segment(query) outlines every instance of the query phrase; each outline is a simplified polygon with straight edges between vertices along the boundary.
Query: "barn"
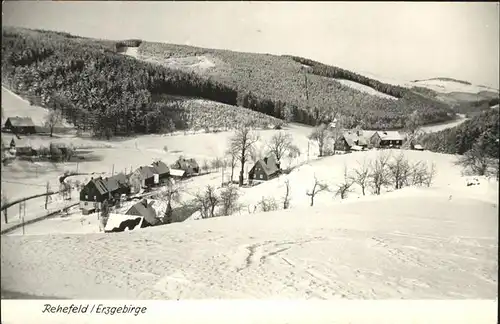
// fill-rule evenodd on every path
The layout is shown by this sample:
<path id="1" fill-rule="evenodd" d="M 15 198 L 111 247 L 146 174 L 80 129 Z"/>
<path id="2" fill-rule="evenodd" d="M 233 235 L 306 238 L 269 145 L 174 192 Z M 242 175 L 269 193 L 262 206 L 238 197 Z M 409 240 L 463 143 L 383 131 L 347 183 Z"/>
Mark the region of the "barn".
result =
<path id="1" fill-rule="evenodd" d="M 403 144 L 405 137 L 397 131 L 376 131 L 370 139 L 370 142 L 373 147 L 380 148 L 400 148 Z"/>
<path id="2" fill-rule="evenodd" d="M 277 163 L 275 158 L 271 154 L 271 156 L 258 160 L 251 169 L 248 174 L 249 183 L 251 184 L 254 182 L 267 181 L 277 177 L 280 173 L 279 165 Z"/>
<path id="3" fill-rule="evenodd" d="M 36 132 L 35 124 L 33 122 L 31 118 L 27 117 L 20 117 L 18 116 L 14 117 L 8 117 L 5 123 L 4 128 L 16 134 L 35 134 Z"/>

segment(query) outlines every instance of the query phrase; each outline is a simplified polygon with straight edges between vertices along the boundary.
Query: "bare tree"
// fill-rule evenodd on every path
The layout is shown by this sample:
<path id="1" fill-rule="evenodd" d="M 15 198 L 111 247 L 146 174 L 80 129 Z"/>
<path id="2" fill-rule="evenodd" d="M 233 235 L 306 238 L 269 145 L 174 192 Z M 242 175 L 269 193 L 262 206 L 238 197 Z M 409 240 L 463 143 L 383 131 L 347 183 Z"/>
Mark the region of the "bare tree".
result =
<path id="1" fill-rule="evenodd" d="M 298 158 L 301 154 L 301 152 L 297 145 L 291 145 L 288 152 L 289 163 L 289 167 L 291 167 L 292 158 L 293 159 L 294 159 Z"/>
<path id="2" fill-rule="evenodd" d="M 328 191 L 329 189 L 328 185 L 326 183 L 320 182 L 315 176 L 314 179 L 314 183 L 313 188 L 311 191 L 307 191 L 305 195 L 310 196 L 310 206 L 313 206 L 314 204 L 314 199 L 317 194 L 323 191 Z"/>
<path id="3" fill-rule="evenodd" d="M 335 193 L 335 197 L 340 196 L 341 199 L 345 199 L 350 192 L 352 192 L 352 189 L 353 181 L 351 176 L 349 176 L 346 165 L 345 167 L 344 165 L 344 177 L 343 182 L 337 185 L 337 189 Z"/>
<path id="4" fill-rule="evenodd" d="M 427 170 L 427 166 L 425 162 L 419 161 L 415 163 L 412 163 L 410 166 L 411 173 L 410 171 L 410 177 L 409 181 L 410 185 L 417 186 L 421 186 L 424 184 L 426 176 Z"/>
<path id="5" fill-rule="evenodd" d="M 219 203 L 220 199 L 215 190 L 212 186 L 208 185 L 203 193 L 196 193 L 194 201 L 198 208 L 203 219 L 204 218 L 215 217 L 215 209 Z"/>
<path id="6" fill-rule="evenodd" d="M 287 124 L 293 121 L 294 117 L 293 111 L 291 106 L 287 105 L 286 104 L 282 111 L 282 116 L 285 123 Z"/>
<path id="7" fill-rule="evenodd" d="M 243 186 L 244 176 L 244 169 L 245 163 L 251 158 L 251 154 L 254 149 L 255 144 L 259 141 L 259 137 L 251 131 L 250 126 L 246 126 L 237 130 L 235 134 L 230 141 L 230 152 L 238 152 L 238 156 L 241 168 L 239 176 L 239 187 Z"/>
<path id="8" fill-rule="evenodd" d="M 104 231 L 105 228 L 109 217 L 110 209 L 109 203 L 108 200 L 104 200 L 104 201 L 101 206 L 100 215 L 100 224 L 103 231 Z"/>
<path id="9" fill-rule="evenodd" d="M 331 132 L 330 131 L 326 125 L 322 124 L 314 129 L 308 138 L 317 142 L 319 151 L 319 157 L 322 157 L 324 153 L 325 144 L 331 136 Z"/>
<path id="10" fill-rule="evenodd" d="M 288 179 L 286 180 L 285 181 L 285 188 L 286 190 L 285 195 L 283 199 L 283 207 L 284 209 L 288 209 L 290 205 L 290 189 L 291 191 L 289 179 Z"/>
<path id="11" fill-rule="evenodd" d="M 172 203 L 179 203 L 181 199 L 182 188 L 170 178 L 166 180 L 166 185 L 160 194 L 158 198 L 163 201 L 167 204 L 163 218 L 163 224 L 169 224 L 173 222 L 173 212 Z"/>
<path id="12" fill-rule="evenodd" d="M 405 184 L 407 186 L 410 175 L 410 166 L 408 161 L 402 152 L 392 160 L 393 161 L 388 164 L 388 168 L 391 179 L 396 189 L 401 189 Z"/>
<path id="13" fill-rule="evenodd" d="M 211 166 L 213 170 L 219 171 L 220 168 L 223 167 L 223 161 L 218 156 L 211 161 Z"/>
<path id="14" fill-rule="evenodd" d="M 432 162 L 432 164 L 428 167 L 430 168 L 426 168 L 426 172 L 424 180 L 425 185 L 429 188 L 432 184 L 436 174 L 436 166 L 434 162 Z"/>
<path id="15" fill-rule="evenodd" d="M 230 184 L 222 190 L 220 195 L 221 209 L 221 213 L 223 216 L 227 216 L 239 210 L 242 207 L 238 203 L 238 199 L 240 195 L 238 187 L 232 184 Z"/>
<path id="16" fill-rule="evenodd" d="M 362 192 L 363 196 L 365 196 L 365 192 L 370 180 L 370 164 L 364 159 L 362 164 L 360 164 L 358 168 L 354 170 L 352 175 L 351 176 L 351 180 L 355 183 L 361 187 Z"/>
<path id="17" fill-rule="evenodd" d="M 275 155 L 278 164 L 281 165 L 281 161 L 282 159 L 290 149 L 293 144 L 292 142 L 292 138 L 291 134 L 280 131 L 272 136 L 271 140 L 266 144 L 267 150 L 271 153 Z"/>
<path id="18" fill-rule="evenodd" d="M 233 183 L 234 174 L 234 170 L 236 166 L 238 158 L 238 152 L 232 149 L 234 148 L 230 147 L 226 152 L 226 156 L 228 157 L 228 167 L 229 165 L 231 169 L 230 182 Z"/>
<path id="19" fill-rule="evenodd" d="M 201 166 L 202 170 L 206 173 L 209 173 L 210 167 L 209 162 L 206 160 L 204 160 L 202 165 Z"/>
<path id="20" fill-rule="evenodd" d="M 53 132 L 56 125 L 62 121 L 62 115 L 60 111 L 58 110 L 51 110 L 45 119 L 45 126 L 49 128 L 50 133 L 50 137 L 53 137 Z"/>
<path id="21" fill-rule="evenodd" d="M 382 187 L 390 185 L 390 180 L 389 173 L 387 169 L 388 162 L 390 155 L 385 153 L 381 153 L 374 162 L 372 167 L 372 171 L 370 175 L 370 184 L 373 190 L 374 194 L 380 195 Z"/>
<path id="22" fill-rule="evenodd" d="M 278 204 L 274 198 L 275 197 L 262 197 L 258 204 L 262 212 L 266 212 L 273 211 L 278 209 Z"/>

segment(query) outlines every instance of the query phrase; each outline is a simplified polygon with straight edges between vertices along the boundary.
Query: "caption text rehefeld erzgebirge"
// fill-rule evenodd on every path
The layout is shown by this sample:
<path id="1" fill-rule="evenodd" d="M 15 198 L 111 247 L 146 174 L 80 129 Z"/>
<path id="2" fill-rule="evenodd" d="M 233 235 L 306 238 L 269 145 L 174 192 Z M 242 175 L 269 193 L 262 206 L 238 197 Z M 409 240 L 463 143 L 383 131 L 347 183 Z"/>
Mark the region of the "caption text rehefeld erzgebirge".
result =
<path id="1" fill-rule="evenodd" d="M 59 305 L 45 304 L 42 313 L 59 314 L 101 314 L 105 315 L 128 314 L 132 314 L 135 316 L 146 313 L 147 307 L 135 306 L 130 305 L 116 306 L 107 306 L 103 304 L 82 304 L 78 305 L 72 304 L 68 306 Z"/>

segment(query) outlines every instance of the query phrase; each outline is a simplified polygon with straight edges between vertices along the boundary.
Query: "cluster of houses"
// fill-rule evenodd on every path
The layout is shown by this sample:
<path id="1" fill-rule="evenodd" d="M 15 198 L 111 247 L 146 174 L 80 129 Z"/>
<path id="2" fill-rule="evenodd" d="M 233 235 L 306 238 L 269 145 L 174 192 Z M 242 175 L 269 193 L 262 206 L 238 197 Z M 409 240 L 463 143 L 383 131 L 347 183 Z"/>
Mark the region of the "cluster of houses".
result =
<path id="1" fill-rule="evenodd" d="M 353 151 L 360 151 L 369 148 L 401 148 L 406 141 L 406 137 L 397 131 L 373 131 L 353 130 L 349 130 L 342 133 L 340 137 L 336 140 L 334 145 L 336 150 L 348 152 Z M 409 144 L 409 148 L 416 150 L 423 150 L 422 146 L 411 141 Z"/>
<path id="2" fill-rule="evenodd" d="M 121 173 L 108 177 L 99 177 L 93 178 L 80 189 L 80 208 L 83 214 L 88 214 L 101 209 L 104 202 L 111 206 L 115 206 L 119 202 L 128 197 L 161 185 L 169 178 L 178 179 L 182 179 L 199 174 L 200 169 L 195 159 L 188 159 L 180 158 L 170 167 L 161 161 L 155 161 L 151 165 L 141 166 L 134 171 L 127 175 Z"/>

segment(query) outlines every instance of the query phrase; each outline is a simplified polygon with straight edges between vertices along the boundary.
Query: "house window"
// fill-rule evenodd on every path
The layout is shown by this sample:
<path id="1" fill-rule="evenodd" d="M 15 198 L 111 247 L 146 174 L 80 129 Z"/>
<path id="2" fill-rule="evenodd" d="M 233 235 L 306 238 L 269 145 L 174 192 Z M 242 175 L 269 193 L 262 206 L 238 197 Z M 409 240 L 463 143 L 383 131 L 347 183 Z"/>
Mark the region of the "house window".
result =
<path id="1" fill-rule="evenodd" d="M 85 195 L 85 199 L 88 200 L 88 195 Z"/>

